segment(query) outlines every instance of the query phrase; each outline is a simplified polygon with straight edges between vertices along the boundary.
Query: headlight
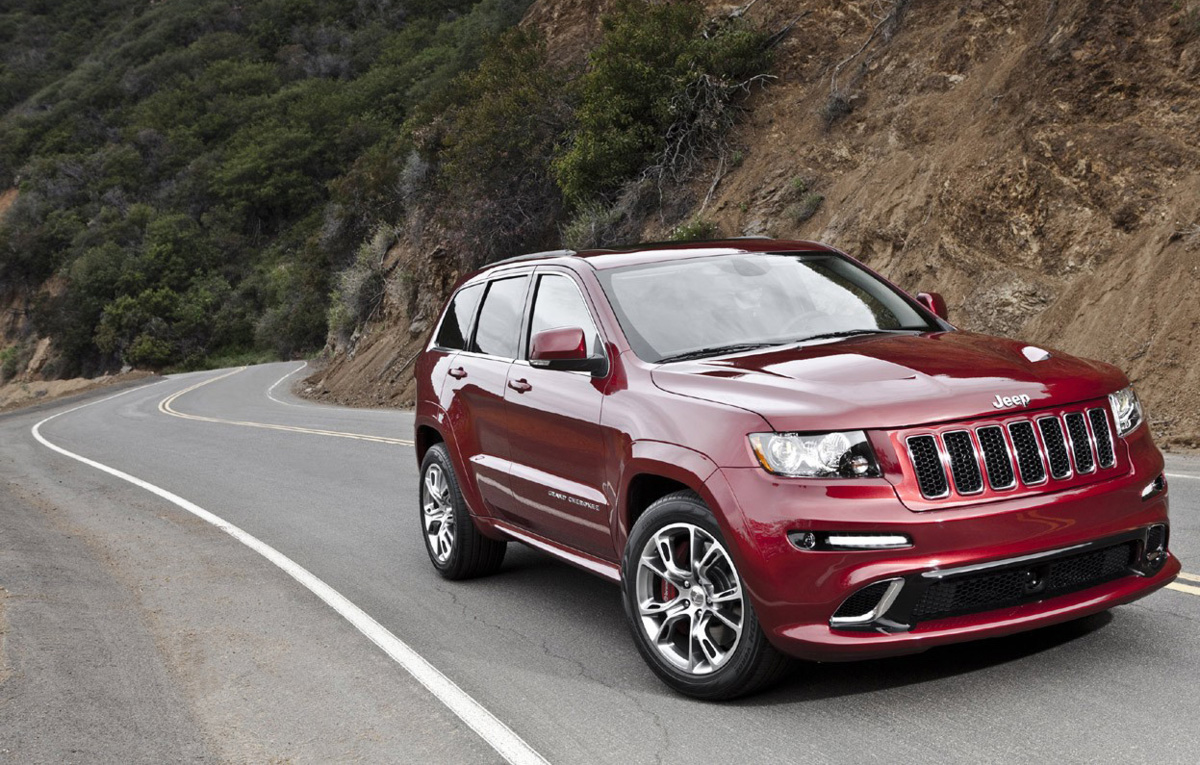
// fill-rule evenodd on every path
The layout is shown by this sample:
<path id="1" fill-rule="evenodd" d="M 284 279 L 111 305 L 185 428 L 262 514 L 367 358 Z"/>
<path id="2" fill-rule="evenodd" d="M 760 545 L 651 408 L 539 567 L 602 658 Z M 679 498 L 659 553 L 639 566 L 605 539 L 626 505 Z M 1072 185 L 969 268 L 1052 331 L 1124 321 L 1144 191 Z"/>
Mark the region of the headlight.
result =
<path id="1" fill-rule="evenodd" d="M 778 475 L 794 477 L 878 477 L 880 472 L 874 453 L 863 431 L 850 431 L 821 434 L 780 433 L 762 433 L 750 434 L 749 438 L 754 451 L 762 465 L 770 472 Z"/>
<path id="2" fill-rule="evenodd" d="M 1113 414 L 1117 425 L 1118 435 L 1123 437 L 1134 430 L 1143 420 L 1143 412 L 1142 407 L 1134 390 L 1131 386 L 1109 395 L 1109 399 Z"/>

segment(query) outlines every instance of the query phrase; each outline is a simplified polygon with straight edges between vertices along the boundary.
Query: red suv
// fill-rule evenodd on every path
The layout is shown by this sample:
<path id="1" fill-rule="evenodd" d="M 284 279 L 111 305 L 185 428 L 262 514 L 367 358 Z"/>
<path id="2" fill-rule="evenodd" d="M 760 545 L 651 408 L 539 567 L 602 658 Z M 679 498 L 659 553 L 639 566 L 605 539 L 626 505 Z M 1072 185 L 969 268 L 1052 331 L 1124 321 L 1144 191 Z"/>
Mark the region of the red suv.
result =
<path id="1" fill-rule="evenodd" d="M 519 541 L 620 584 L 635 643 L 648 664 L 667 684 L 691 696 L 725 699 L 751 692 L 779 676 L 791 656 L 828 661 L 906 654 L 951 642 L 1003 635 L 1081 617 L 1144 596 L 1174 579 L 1181 566 L 1168 550 L 1168 501 L 1162 461 L 1129 381 L 1117 368 L 1015 341 L 955 330 L 937 294 L 909 295 L 838 250 L 811 242 L 749 239 L 520 256 L 490 266 L 460 282 L 417 369 L 416 446 L 421 472 L 421 526 L 434 567 L 448 579 L 473 577 L 498 570 L 508 541 Z"/>

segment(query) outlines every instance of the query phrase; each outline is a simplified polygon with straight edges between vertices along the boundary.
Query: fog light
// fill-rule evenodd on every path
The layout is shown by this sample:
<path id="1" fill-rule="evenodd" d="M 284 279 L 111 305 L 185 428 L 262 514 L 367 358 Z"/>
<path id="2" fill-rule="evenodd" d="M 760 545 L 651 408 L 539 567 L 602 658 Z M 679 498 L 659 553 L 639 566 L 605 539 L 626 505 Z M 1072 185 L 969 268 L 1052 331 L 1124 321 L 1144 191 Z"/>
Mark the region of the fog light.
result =
<path id="1" fill-rule="evenodd" d="M 815 548 L 817 543 L 817 539 L 815 534 L 811 532 L 794 532 L 788 536 L 794 544 L 802 549 L 811 550 Z"/>

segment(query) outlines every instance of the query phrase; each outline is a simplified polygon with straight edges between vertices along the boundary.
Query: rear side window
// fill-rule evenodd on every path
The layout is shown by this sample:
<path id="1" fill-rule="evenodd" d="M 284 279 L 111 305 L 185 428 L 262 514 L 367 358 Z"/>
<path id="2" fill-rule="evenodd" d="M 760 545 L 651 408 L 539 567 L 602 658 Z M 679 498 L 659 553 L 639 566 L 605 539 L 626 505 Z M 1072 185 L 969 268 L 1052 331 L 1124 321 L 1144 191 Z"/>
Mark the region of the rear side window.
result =
<path id="1" fill-rule="evenodd" d="M 438 347 L 455 350 L 464 350 L 469 337 L 473 318 L 484 288 L 484 284 L 477 284 L 462 289 L 456 294 L 447 310 L 435 342 Z"/>
<path id="2" fill-rule="evenodd" d="M 544 275 L 539 278 L 530 327 L 531 337 L 540 331 L 566 327 L 578 327 L 584 331 L 589 356 L 595 357 L 601 355 L 601 342 L 594 322 L 580 291 L 572 279 L 563 275 Z"/>
<path id="3" fill-rule="evenodd" d="M 519 347 L 519 337 L 528 280 L 527 276 L 492 281 L 483 302 L 471 351 L 508 358 L 515 358 Z"/>

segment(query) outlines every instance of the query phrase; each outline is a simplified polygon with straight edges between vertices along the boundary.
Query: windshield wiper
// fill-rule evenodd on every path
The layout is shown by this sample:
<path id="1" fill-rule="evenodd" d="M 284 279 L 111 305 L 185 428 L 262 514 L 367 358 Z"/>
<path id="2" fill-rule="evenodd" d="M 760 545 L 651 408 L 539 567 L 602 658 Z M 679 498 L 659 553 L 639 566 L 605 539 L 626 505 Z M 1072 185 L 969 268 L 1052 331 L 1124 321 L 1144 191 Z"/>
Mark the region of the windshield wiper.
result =
<path id="1" fill-rule="evenodd" d="M 774 346 L 780 344 L 773 342 L 759 342 L 757 343 L 742 343 L 708 347 L 680 353 L 661 358 L 657 363 L 667 363 L 701 358 L 729 353 L 753 350 Z"/>
<path id="2" fill-rule="evenodd" d="M 812 340 L 847 337 L 871 334 L 888 334 L 913 332 L 919 330 L 899 329 L 880 329 L 855 329 L 823 333 L 818 334 L 802 338 L 794 342 L 804 342 Z"/>

